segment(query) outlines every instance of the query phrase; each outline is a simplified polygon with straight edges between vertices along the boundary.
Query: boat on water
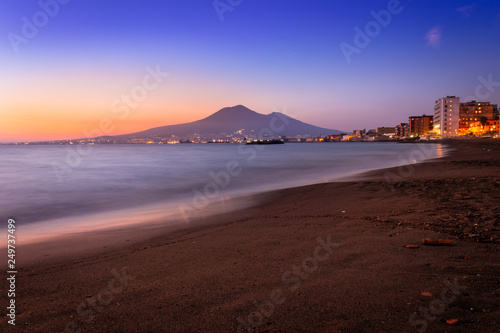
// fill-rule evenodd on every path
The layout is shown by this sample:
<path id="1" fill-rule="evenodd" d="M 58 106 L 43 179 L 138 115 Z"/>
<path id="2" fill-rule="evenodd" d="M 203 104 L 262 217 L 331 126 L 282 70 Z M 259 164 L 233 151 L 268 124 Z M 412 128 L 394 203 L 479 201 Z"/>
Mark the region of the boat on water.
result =
<path id="1" fill-rule="evenodd" d="M 284 144 L 284 142 L 280 140 L 274 139 L 272 140 L 260 140 L 248 141 L 247 140 L 246 145 L 263 145 L 280 144 Z"/>

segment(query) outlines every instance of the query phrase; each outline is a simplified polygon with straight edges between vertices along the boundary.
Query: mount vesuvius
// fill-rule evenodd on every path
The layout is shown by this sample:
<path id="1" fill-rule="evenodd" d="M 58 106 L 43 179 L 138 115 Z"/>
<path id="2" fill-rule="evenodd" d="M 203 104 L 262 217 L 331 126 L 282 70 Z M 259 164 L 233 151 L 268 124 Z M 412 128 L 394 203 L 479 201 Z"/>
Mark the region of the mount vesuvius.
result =
<path id="1" fill-rule="evenodd" d="M 188 123 L 158 127 L 134 133 L 116 136 L 120 138 L 137 138 L 168 137 L 175 136 L 179 138 L 188 138 L 195 135 L 207 137 L 211 137 L 234 133 L 243 130 L 245 134 L 253 133 L 256 135 L 260 133 L 275 134 L 275 136 L 286 136 L 290 137 L 301 136 L 313 136 L 335 134 L 340 134 L 341 132 L 337 130 L 319 127 L 305 123 L 290 117 L 282 113 L 276 112 L 266 115 L 255 112 L 242 105 L 231 107 L 226 107 L 203 119 Z"/>

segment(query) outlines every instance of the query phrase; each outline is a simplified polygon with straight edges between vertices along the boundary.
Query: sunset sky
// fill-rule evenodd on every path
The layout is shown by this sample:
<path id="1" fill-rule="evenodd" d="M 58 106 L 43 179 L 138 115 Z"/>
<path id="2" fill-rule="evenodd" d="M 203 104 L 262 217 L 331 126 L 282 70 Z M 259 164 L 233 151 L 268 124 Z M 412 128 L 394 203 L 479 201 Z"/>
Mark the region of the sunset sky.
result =
<path id="1" fill-rule="evenodd" d="M 500 104 L 500 1 L 486 0 L 317 1 L 279 0 L 230 1 L 196 0 L 170 1 L 145 0 L 141 1 L 51 0 L 3 0 L 0 5 L 0 141 L 62 139 L 82 137 L 98 128 L 103 119 L 111 120 L 113 126 L 112 135 L 144 130 L 153 127 L 193 121 L 207 116 L 224 107 L 242 104 L 260 113 L 283 112 L 300 120 L 319 126 L 348 131 L 358 128 L 372 128 L 406 122 L 411 115 L 432 114 L 435 100 L 446 95 L 469 97 Z M 156 82 L 149 72 L 155 69 L 169 73 Z M 357 31 L 365 32 L 368 23 L 369 41 L 355 38 Z M 122 97 L 133 93 L 141 98 L 125 103 Z M 376 23 L 373 13 L 378 13 L 380 23 Z M 346 57 L 346 47 L 353 52 Z"/>

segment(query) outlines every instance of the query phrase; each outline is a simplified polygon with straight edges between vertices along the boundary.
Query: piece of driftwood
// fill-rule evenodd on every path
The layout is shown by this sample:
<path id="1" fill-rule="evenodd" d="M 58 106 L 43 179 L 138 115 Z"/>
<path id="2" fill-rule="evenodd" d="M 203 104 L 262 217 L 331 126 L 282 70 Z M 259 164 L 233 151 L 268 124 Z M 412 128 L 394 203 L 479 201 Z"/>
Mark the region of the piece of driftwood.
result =
<path id="1" fill-rule="evenodd" d="M 455 244 L 456 243 L 452 240 L 440 239 L 422 239 L 422 243 L 423 245 L 442 246 L 451 246 Z"/>

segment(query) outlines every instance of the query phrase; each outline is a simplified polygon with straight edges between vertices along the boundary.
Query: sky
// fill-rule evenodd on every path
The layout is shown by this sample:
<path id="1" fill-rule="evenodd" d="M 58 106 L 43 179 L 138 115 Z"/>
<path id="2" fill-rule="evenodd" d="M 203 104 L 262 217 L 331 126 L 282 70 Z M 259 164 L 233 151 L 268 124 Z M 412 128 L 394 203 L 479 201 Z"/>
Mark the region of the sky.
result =
<path id="1" fill-rule="evenodd" d="M 159 126 L 190 122 L 206 117 L 224 107 L 242 104 L 264 115 L 277 111 L 314 125 L 346 131 L 397 125 L 413 115 L 432 114 L 435 100 L 450 95 L 500 104 L 500 0 L 398 0 L 330 1 L 282 0 L 163 0 L 105 0 L 1 0 L 0 8 L 0 141 L 50 140 L 130 133 Z"/>

